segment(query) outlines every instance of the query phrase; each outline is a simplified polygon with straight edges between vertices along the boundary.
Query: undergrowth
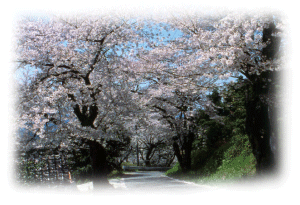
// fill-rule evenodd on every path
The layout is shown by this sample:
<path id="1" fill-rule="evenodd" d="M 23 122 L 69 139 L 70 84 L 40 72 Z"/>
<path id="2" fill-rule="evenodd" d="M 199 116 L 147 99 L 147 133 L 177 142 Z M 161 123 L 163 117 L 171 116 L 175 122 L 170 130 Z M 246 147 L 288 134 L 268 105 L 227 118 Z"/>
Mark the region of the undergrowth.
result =
<path id="1" fill-rule="evenodd" d="M 201 184 L 210 184 L 212 185 L 227 182 L 225 183 L 241 181 L 242 179 L 251 178 L 255 173 L 255 159 L 247 136 L 239 134 L 234 136 L 233 136 L 231 140 L 226 144 L 222 146 L 215 150 L 197 150 L 193 151 L 192 158 L 192 170 L 186 173 L 183 173 L 178 163 L 171 169 L 166 172 L 166 175 L 173 177 L 190 181 Z"/>

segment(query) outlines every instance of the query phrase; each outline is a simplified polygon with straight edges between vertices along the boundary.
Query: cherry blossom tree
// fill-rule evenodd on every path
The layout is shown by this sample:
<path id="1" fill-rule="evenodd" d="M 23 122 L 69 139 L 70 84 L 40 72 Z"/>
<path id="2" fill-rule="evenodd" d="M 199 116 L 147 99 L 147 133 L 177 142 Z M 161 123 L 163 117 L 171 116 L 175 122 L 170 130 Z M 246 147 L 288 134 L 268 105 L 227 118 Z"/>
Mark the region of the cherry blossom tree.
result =
<path id="1" fill-rule="evenodd" d="M 131 126 L 132 130 L 131 133 L 134 133 L 133 138 L 133 147 L 139 146 L 138 152 L 139 150 L 141 157 L 144 162 L 146 166 L 156 165 L 160 165 L 160 159 L 165 157 L 165 164 L 168 165 L 173 162 L 173 152 L 170 148 L 171 142 L 171 137 L 173 136 L 172 131 L 167 125 L 161 122 L 161 115 L 158 114 L 150 109 L 145 107 L 142 113 L 141 113 L 131 120 L 134 120 L 134 123 L 131 122 Z"/>
<path id="2" fill-rule="evenodd" d="M 148 49 L 142 48 L 138 50 L 133 66 L 141 69 L 134 71 L 137 77 L 144 86 L 137 91 L 141 95 L 140 104 L 157 113 L 160 115 L 160 123 L 169 126 L 174 152 L 183 170 L 187 171 L 191 169 L 191 158 L 192 144 L 195 138 L 194 115 L 197 109 L 204 108 L 208 111 L 214 111 L 209 107 L 210 103 L 206 97 L 207 91 L 213 87 L 218 78 L 209 73 L 211 69 L 205 65 L 192 66 L 195 59 L 191 58 L 191 49 L 184 46 L 189 46 L 187 36 L 180 34 L 175 38 L 169 37 L 162 37 L 167 30 L 171 30 L 173 34 L 177 30 L 171 25 L 167 23 L 160 24 L 154 21 L 151 25 L 162 27 L 160 33 L 156 38 L 157 29 L 149 29 L 156 33 L 146 35 L 144 39 L 142 38 L 144 44 L 147 45 Z"/>
<path id="3" fill-rule="evenodd" d="M 152 103 L 152 107 L 155 108 L 166 116 L 184 120 L 188 119 L 187 111 L 193 112 L 193 108 L 192 104 L 197 102 L 200 107 L 208 103 L 203 97 L 193 97 L 202 94 L 217 85 L 217 79 L 222 79 L 226 80 L 229 77 L 237 77 L 242 76 L 248 83 L 251 88 L 258 96 L 251 98 L 248 91 L 247 121 L 246 126 L 255 157 L 257 161 L 257 167 L 258 173 L 274 168 L 274 154 L 271 150 L 271 142 L 270 119 L 273 117 L 266 111 L 273 106 L 265 103 L 259 99 L 266 93 L 271 93 L 263 88 L 269 84 L 261 82 L 268 81 L 278 84 L 272 74 L 281 69 L 284 52 L 278 53 L 284 50 L 280 47 L 280 35 L 285 34 L 282 32 L 283 24 L 275 15 L 267 14 L 254 14 L 232 13 L 209 17 L 205 17 L 197 15 L 187 15 L 164 19 L 164 28 L 169 28 L 180 31 L 181 35 L 176 38 L 165 43 L 152 45 L 152 50 L 143 50 L 139 53 L 140 63 L 144 70 L 144 78 L 151 81 L 150 100 L 147 101 Z M 254 98 L 260 102 L 261 111 L 256 111 L 262 114 L 259 116 L 254 117 L 255 110 L 250 108 L 253 107 Z M 180 106 L 174 103 L 175 98 L 190 103 Z M 174 113 L 170 114 L 165 108 L 166 104 L 173 107 Z M 263 125 L 256 129 L 259 123 L 260 117 L 265 120 Z M 181 121 L 180 125 L 186 125 L 183 129 L 187 134 L 188 126 Z M 153 102 L 156 101 L 159 105 Z"/>
<path id="4" fill-rule="evenodd" d="M 206 30 L 199 28 L 195 19 L 191 19 L 192 24 L 185 23 L 185 28 L 191 36 L 191 41 L 198 42 L 200 53 L 194 52 L 197 55 L 207 54 L 210 64 L 212 70 L 216 69 L 215 75 L 222 77 L 227 75 L 235 77 L 242 75 L 248 83 L 247 100 L 247 108 L 246 128 L 257 163 L 256 168 L 258 174 L 273 171 L 276 167 L 275 155 L 278 157 L 278 146 L 276 143 L 276 132 L 271 129 L 271 120 L 274 124 L 274 101 L 277 99 L 269 95 L 277 95 L 271 87 L 279 84 L 278 73 L 282 68 L 283 53 L 283 49 L 280 45 L 280 40 L 282 37 L 282 23 L 276 16 L 268 14 L 263 15 L 229 14 L 213 25 L 212 29 Z"/>
<path id="5" fill-rule="evenodd" d="M 66 129 L 72 136 L 84 138 L 91 151 L 91 157 L 95 186 L 99 182 L 109 183 L 106 177 L 109 171 L 104 144 L 105 140 L 114 138 L 116 131 L 123 120 L 130 112 L 133 105 L 129 71 L 125 73 L 128 62 L 121 54 L 130 49 L 128 42 L 132 41 L 137 36 L 132 31 L 129 23 L 124 19 L 108 16 L 82 17 L 64 19 L 55 17 L 47 19 L 27 19 L 20 21 L 17 33 L 18 44 L 17 49 L 17 60 L 19 69 L 29 69 L 32 74 L 30 78 L 30 86 L 24 87 L 24 96 L 20 96 L 20 128 L 25 128 L 35 133 L 41 138 L 46 138 L 45 125 L 50 122 L 55 123 L 62 116 L 59 115 L 60 109 L 65 109 L 64 123 L 57 123 L 57 130 Z"/>

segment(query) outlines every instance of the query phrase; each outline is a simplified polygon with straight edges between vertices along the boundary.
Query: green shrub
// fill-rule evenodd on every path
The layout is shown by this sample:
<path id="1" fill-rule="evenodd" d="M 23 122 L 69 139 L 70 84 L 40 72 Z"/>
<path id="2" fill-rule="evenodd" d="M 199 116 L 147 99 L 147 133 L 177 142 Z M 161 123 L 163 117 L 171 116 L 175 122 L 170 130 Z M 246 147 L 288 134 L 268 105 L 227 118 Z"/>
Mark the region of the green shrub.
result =
<path id="1" fill-rule="evenodd" d="M 108 176 L 108 178 L 116 178 L 120 177 L 125 173 L 121 170 L 113 170 Z"/>
<path id="2" fill-rule="evenodd" d="M 218 153 L 210 158 L 203 170 L 205 176 L 200 178 L 198 182 L 205 183 L 210 182 L 235 181 L 240 179 L 244 177 L 252 177 L 255 173 L 255 158 L 252 152 L 251 146 L 247 136 L 239 134 L 234 136 L 233 137 L 230 142 L 230 146 L 226 149 L 223 148 L 224 151 L 221 163 L 218 166 Z M 221 150 L 216 151 L 220 153 L 221 153 Z"/>
<path id="3" fill-rule="evenodd" d="M 174 176 L 182 174 L 182 170 L 178 161 L 172 168 L 165 172 L 165 175 L 170 176 Z"/>
<path id="4" fill-rule="evenodd" d="M 178 163 L 171 169 L 166 172 L 166 175 L 169 176 L 191 181 L 202 184 L 207 183 L 211 184 L 223 182 L 234 182 L 242 178 L 247 177 L 252 177 L 255 173 L 255 158 L 252 152 L 251 146 L 247 136 L 242 134 L 236 133 L 227 144 L 223 145 L 217 149 L 211 150 L 203 150 L 199 149 L 192 152 L 192 170 L 187 173 L 182 173 L 179 163 Z"/>
<path id="5" fill-rule="evenodd" d="M 224 159 L 224 153 L 232 146 L 230 145 L 232 144 L 228 143 L 215 150 L 210 152 L 208 156 L 210 156 L 209 157 L 206 162 L 204 166 L 198 171 L 201 171 L 202 175 L 207 176 L 208 176 L 216 172 L 219 166 L 221 166 L 222 163 Z"/>
<path id="6" fill-rule="evenodd" d="M 197 170 L 203 167 L 208 159 L 209 153 L 207 150 L 201 149 L 196 150 L 192 151 L 192 168 L 193 170 Z"/>
<path id="7" fill-rule="evenodd" d="M 77 183 L 77 184 L 84 183 L 90 181 L 91 181 L 92 171 L 92 167 L 89 163 L 88 165 L 80 167 L 75 167 L 75 170 L 70 174 L 72 174 L 72 178 L 74 178 Z"/>

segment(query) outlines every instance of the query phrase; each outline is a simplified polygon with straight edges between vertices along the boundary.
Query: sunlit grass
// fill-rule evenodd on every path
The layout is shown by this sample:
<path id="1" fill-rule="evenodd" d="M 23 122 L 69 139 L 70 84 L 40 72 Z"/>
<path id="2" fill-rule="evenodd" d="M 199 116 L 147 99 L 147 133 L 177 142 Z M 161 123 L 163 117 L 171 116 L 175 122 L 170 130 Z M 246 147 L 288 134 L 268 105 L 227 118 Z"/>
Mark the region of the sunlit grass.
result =
<path id="1" fill-rule="evenodd" d="M 249 141 L 247 136 L 239 135 L 235 135 L 230 142 L 222 146 L 216 150 L 210 155 L 206 155 L 207 157 L 203 164 L 193 164 L 193 170 L 186 173 L 183 173 L 178 163 L 171 169 L 166 172 L 166 175 L 177 178 L 194 182 L 200 184 L 205 184 L 216 185 L 226 183 L 233 183 L 253 177 L 255 174 L 255 159 L 251 149 Z M 194 153 L 193 157 L 202 157 Z M 192 159 L 196 162 L 197 162 L 197 159 Z"/>

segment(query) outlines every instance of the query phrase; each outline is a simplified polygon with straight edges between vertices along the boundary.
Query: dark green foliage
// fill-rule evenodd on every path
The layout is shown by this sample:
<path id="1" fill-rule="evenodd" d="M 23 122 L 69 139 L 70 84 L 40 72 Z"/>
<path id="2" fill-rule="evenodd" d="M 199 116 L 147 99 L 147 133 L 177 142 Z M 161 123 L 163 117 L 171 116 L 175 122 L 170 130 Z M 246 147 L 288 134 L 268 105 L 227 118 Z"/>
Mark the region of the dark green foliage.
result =
<path id="1" fill-rule="evenodd" d="M 222 161 L 224 160 L 224 153 L 230 148 L 231 144 L 229 143 L 226 144 L 220 147 L 212 152 L 208 153 L 208 157 L 209 156 L 205 163 L 200 169 L 201 171 L 202 169 L 202 175 L 204 176 L 208 176 L 216 172 L 218 168 L 222 165 Z"/>
<path id="2" fill-rule="evenodd" d="M 28 161 L 27 156 L 19 156 L 18 161 L 19 159 L 19 163 L 17 165 L 17 171 L 16 176 L 17 174 L 17 181 L 24 186 L 26 186 L 34 184 L 39 182 L 35 176 L 34 170 L 38 170 L 44 167 L 46 162 L 45 161 L 41 161 L 37 163 L 34 162 L 34 160 L 29 160 Z"/>
<path id="3" fill-rule="evenodd" d="M 114 170 L 107 176 L 110 178 L 118 178 L 124 176 L 124 171 L 122 170 Z"/>
<path id="4" fill-rule="evenodd" d="M 194 150 L 192 153 L 192 168 L 193 170 L 197 170 L 204 166 L 207 161 L 209 158 L 210 153 L 208 149 L 197 149 L 199 150 Z"/>
<path id="5" fill-rule="evenodd" d="M 127 158 L 130 153 L 132 149 L 130 145 L 131 140 L 130 137 L 123 134 L 121 136 L 121 134 L 117 136 L 116 139 L 111 139 L 106 141 L 106 147 L 107 159 L 111 168 L 111 170 L 122 170 L 121 163 Z"/>
<path id="6" fill-rule="evenodd" d="M 231 130 L 230 136 L 231 134 L 231 136 L 235 134 L 236 132 L 240 132 L 245 134 L 245 128 L 246 110 L 245 106 L 246 100 L 246 86 L 242 78 L 240 78 L 236 83 L 228 85 L 226 89 L 225 88 L 223 92 L 224 98 L 224 102 L 223 106 L 224 110 L 224 123 L 227 127 L 227 130 Z"/>
<path id="7" fill-rule="evenodd" d="M 88 148 L 84 146 L 83 142 L 81 140 L 81 148 L 76 149 L 72 150 L 73 154 L 72 158 L 70 158 L 70 161 L 74 162 L 69 164 L 71 165 L 69 165 L 72 171 L 72 177 L 74 181 L 80 182 L 84 182 L 90 180 L 91 180 L 92 173 L 92 169 L 90 157 L 90 152 Z"/>
<path id="8" fill-rule="evenodd" d="M 237 181 L 243 178 L 248 177 L 252 177 L 255 172 L 255 166 L 256 162 L 254 157 L 252 151 L 247 135 L 235 134 L 230 140 L 227 144 L 223 145 L 218 148 L 214 150 L 197 150 L 193 151 L 192 158 L 192 170 L 186 173 L 183 173 L 179 164 L 177 164 L 171 169 L 166 172 L 166 175 L 182 179 L 187 180 L 193 181 L 199 183 L 211 183 L 209 184 L 225 181 Z"/>
<path id="9" fill-rule="evenodd" d="M 73 156 L 70 160 L 73 162 L 70 166 L 72 170 L 72 175 L 75 181 L 79 182 L 79 183 L 92 180 L 93 173 L 92 164 L 90 153 L 90 147 L 86 140 L 79 140 L 75 146 L 79 148 L 73 150 Z M 121 164 L 130 152 L 130 137 L 123 134 L 123 135 L 119 134 L 115 139 L 110 139 L 105 141 L 105 149 L 108 173 L 112 172 L 114 170 L 118 171 L 122 170 Z"/>
<path id="10" fill-rule="evenodd" d="M 195 118 L 195 121 L 197 128 L 199 134 L 197 139 L 195 141 L 194 146 L 197 147 L 197 142 L 202 144 L 204 143 L 207 148 L 212 150 L 219 147 L 227 141 L 230 137 L 230 128 L 227 124 L 215 119 L 213 119 L 207 114 L 206 114 L 204 110 L 199 110 L 198 113 Z M 216 112 L 224 114 L 225 110 L 223 103 L 221 102 L 221 98 L 218 92 L 219 91 L 214 90 L 214 91 L 209 97 L 217 104 L 214 104 L 218 107 Z"/>
<path id="11" fill-rule="evenodd" d="M 208 128 L 205 133 L 207 137 L 207 146 L 214 148 L 219 147 L 223 140 L 223 138 L 225 142 L 226 135 L 225 137 L 224 129 L 224 125 L 214 120 L 212 120 L 204 124 L 208 127 Z"/>
<path id="12" fill-rule="evenodd" d="M 206 114 L 206 110 L 199 110 L 195 118 L 195 125 L 197 128 L 197 135 L 193 144 L 192 167 L 195 170 L 200 170 L 209 175 L 215 172 L 218 167 L 222 166 L 221 170 L 226 168 L 237 171 L 234 167 L 236 163 L 239 168 L 246 166 L 251 167 L 248 169 L 244 169 L 253 172 L 254 166 L 257 173 L 265 172 L 269 173 L 276 168 L 276 155 L 278 158 L 278 147 L 277 142 L 279 125 L 278 104 L 275 102 L 279 99 L 277 90 L 281 87 L 279 79 L 281 72 L 275 71 L 264 71 L 259 74 L 250 74 L 245 66 L 245 72 L 240 72 L 245 76 L 240 78 L 234 83 L 230 83 L 222 90 L 215 89 L 207 96 L 213 104 L 216 114 L 220 118 L 213 118 Z M 267 45 L 261 52 L 261 61 L 269 60 L 273 60 L 278 57 L 281 39 L 276 36 L 275 24 L 271 23 L 268 28 L 264 28 L 263 33 L 263 41 Z M 249 64 L 244 65 L 249 66 Z"/>
<path id="13" fill-rule="evenodd" d="M 236 158 L 238 156 L 242 154 L 242 152 L 247 155 L 251 154 L 252 152 L 251 146 L 247 135 L 238 134 L 233 137 L 232 138 L 230 142 L 232 146 L 228 150 L 226 153 L 225 158 L 230 159 Z"/>
<path id="14" fill-rule="evenodd" d="M 217 88 L 215 88 L 209 96 L 208 94 L 208 98 L 217 106 L 220 106 L 222 102 L 221 101 L 222 97 L 221 97 L 219 92 Z"/>
<path id="15" fill-rule="evenodd" d="M 232 178 L 238 178 L 247 175 L 252 175 L 255 170 L 255 159 L 252 153 L 252 148 L 245 130 L 246 116 L 246 93 L 247 85 L 241 77 L 236 83 L 229 84 L 221 91 L 215 90 L 207 97 L 212 101 L 217 113 L 220 118 L 218 119 L 211 118 L 204 110 L 199 110 L 195 118 L 195 123 L 197 126 L 198 134 L 193 144 L 192 159 L 192 170 L 183 175 L 179 165 L 168 172 L 168 175 L 176 176 L 180 178 L 192 180 L 203 180 L 205 181 L 221 179 L 222 180 L 229 176 Z"/>
<path id="16" fill-rule="evenodd" d="M 76 169 L 72 172 L 74 179 L 75 181 L 76 179 L 76 183 L 79 184 L 87 182 L 91 180 L 92 179 L 91 175 L 92 177 L 92 166 L 89 164 L 88 164 L 84 166 L 76 167 Z"/>

